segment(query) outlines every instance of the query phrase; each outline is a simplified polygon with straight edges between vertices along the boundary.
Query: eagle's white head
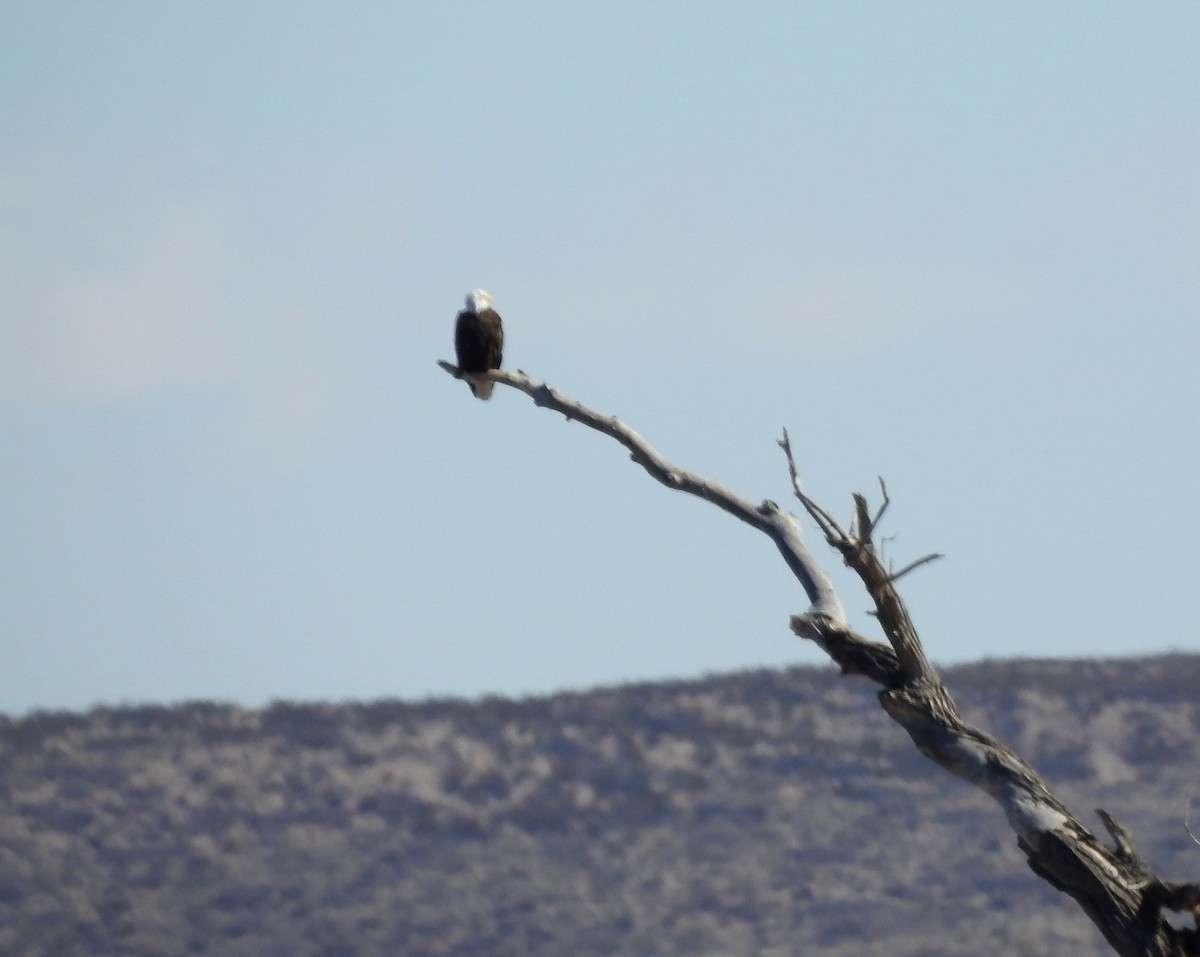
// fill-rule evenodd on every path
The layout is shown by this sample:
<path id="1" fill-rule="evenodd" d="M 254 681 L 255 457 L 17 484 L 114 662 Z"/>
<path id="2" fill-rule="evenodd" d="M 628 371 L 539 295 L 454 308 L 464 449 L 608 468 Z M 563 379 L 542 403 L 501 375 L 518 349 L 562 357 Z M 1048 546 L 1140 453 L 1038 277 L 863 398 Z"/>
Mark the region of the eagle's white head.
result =
<path id="1" fill-rule="evenodd" d="M 488 309 L 492 309 L 493 301 L 492 296 L 482 289 L 477 289 L 470 292 L 466 298 L 466 306 L 473 313 L 477 314 Z"/>

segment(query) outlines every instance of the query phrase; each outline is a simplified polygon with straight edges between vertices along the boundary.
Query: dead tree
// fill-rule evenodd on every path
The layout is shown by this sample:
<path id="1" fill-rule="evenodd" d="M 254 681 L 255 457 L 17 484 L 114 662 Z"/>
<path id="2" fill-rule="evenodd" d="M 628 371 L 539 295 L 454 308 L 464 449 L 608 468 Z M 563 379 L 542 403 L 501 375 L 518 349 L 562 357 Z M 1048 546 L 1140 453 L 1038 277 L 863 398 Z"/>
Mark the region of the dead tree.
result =
<path id="1" fill-rule="evenodd" d="M 881 480 L 881 503 L 873 515 L 865 496 L 854 494 L 855 517 L 846 529 L 803 491 L 786 429 L 780 441 L 796 498 L 846 565 L 858 576 L 871 599 L 887 645 L 853 632 L 828 576 L 804 543 L 798 519 L 771 501 L 755 503 L 713 481 L 670 463 L 633 429 L 616 418 L 602 415 L 523 373 L 494 370 L 491 379 L 529 395 L 535 404 L 611 437 L 625 447 L 633 460 L 662 485 L 700 497 L 770 537 L 812 602 L 807 611 L 790 619 L 796 635 L 814 642 L 847 674 L 863 675 L 878 685 L 880 705 L 909 735 L 919 751 L 946 770 L 988 793 L 1001 807 L 1033 872 L 1077 902 L 1121 957 L 1181 957 L 1200 954 L 1200 885 L 1167 882 L 1155 875 L 1136 850 L 1128 832 L 1102 808 L 1096 812 L 1113 840 L 1111 848 L 1102 843 L 1052 792 L 1030 765 L 1005 744 L 964 720 L 925 653 L 895 583 L 902 575 L 936 556 L 927 556 L 893 573 L 882 561 L 872 539 L 890 499 Z M 1191 914 L 1196 927 L 1174 927 L 1165 912 Z M 459 378 L 458 368 L 446 362 L 438 362 L 447 373 Z"/>

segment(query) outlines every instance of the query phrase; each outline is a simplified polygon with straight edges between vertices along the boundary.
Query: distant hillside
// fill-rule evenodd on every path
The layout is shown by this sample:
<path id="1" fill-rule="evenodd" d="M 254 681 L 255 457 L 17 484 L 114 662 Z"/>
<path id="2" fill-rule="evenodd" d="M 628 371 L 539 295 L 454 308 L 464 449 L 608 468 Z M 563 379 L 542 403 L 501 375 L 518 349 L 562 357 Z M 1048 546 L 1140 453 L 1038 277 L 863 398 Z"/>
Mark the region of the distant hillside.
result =
<path id="1" fill-rule="evenodd" d="M 868 684 L 820 668 L 623 687 L 534 699 L 333 705 L 283 703 L 261 710 L 200 703 L 0 719 L 0 953 L 13 957 L 212 955 L 266 957 L 690 955 L 1101 955 L 1109 951 L 1079 911 L 1028 872 L 997 806 L 917 755 L 903 732 L 883 715 Z M 1200 789 L 1200 657 L 1177 656 L 1101 662 L 992 662 L 947 670 L 946 681 L 967 716 L 1017 747 L 1081 817 L 1103 805 L 1131 830 L 1145 856 L 1167 877 L 1197 878 L 1200 852 L 1182 828 L 1186 798 Z"/>

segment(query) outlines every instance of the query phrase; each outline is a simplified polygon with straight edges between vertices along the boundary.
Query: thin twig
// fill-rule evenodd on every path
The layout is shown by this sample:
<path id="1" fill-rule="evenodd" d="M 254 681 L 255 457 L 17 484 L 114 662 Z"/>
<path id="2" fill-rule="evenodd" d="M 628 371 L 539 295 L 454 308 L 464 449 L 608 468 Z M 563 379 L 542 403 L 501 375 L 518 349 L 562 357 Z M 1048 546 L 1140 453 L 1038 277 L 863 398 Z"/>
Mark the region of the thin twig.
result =
<path id="1" fill-rule="evenodd" d="M 931 553 L 910 563 L 899 570 L 890 574 L 886 580 L 889 583 L 894 583 L 902 577 L 910 572 L 923 565 L 945 557 L 942 553 Z"/>
<path id="2" fill-rule="evenodd" d="M 791 482 L 795 495 L 802 500 L 806 498 L 792 452 L 788 430 L 784 426 L 782 438 L 776 441 L 785 454 Z"/>
<path id="3" fill-rule="evenodd" d="M 833 544 L 848 541 L 848 536 L 831 514 L 810 498 L 803 490 L 792 451 L 788 431 L 784 428 L 782 438 L 776 441 L 784 452 L 794 493 L 805 509 L 817 524 L 828 541 Z"/>
<path id="4" fill-rule="evenodd" d="M 1189 794 L 1185 809 L 1184 823 L 1186 832 L 1195 844 L 1200 845 L 1200 840 L 1190 826 L 1190 814 L 1194 795 Z"/>
<path id="5" fill-rule="evenodd" d="M 878 476 L 878 480 L 881 492 L 882 500 L 880 506 L 871 521 L 869 532 L 865 537 L 871 538 L 875 530 L 879 524 L 890 503 L 890 498 L 888 494 L 886 484 L 882 476 Z"/>

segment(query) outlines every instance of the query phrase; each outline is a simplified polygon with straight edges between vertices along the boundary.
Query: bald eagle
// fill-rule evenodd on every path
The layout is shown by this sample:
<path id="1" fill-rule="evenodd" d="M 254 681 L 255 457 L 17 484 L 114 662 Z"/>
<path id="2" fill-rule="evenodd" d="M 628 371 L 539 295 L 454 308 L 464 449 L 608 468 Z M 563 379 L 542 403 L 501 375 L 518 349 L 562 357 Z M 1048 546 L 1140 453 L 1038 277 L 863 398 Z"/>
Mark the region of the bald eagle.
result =
<path id="1" fill-rule="evenodd" d="M 473 394 L 481 400 L 491 399 L 494 383 L 489 378 L 470 374 L 500 368 L 504 335 L 501 318 L 492 307 L 492 297 L 483 290 L 474 290 L 466 296 L 466 308 L 458 313 L 455 328 L 455 345 L 459 369 L 464 373 Z"/>

